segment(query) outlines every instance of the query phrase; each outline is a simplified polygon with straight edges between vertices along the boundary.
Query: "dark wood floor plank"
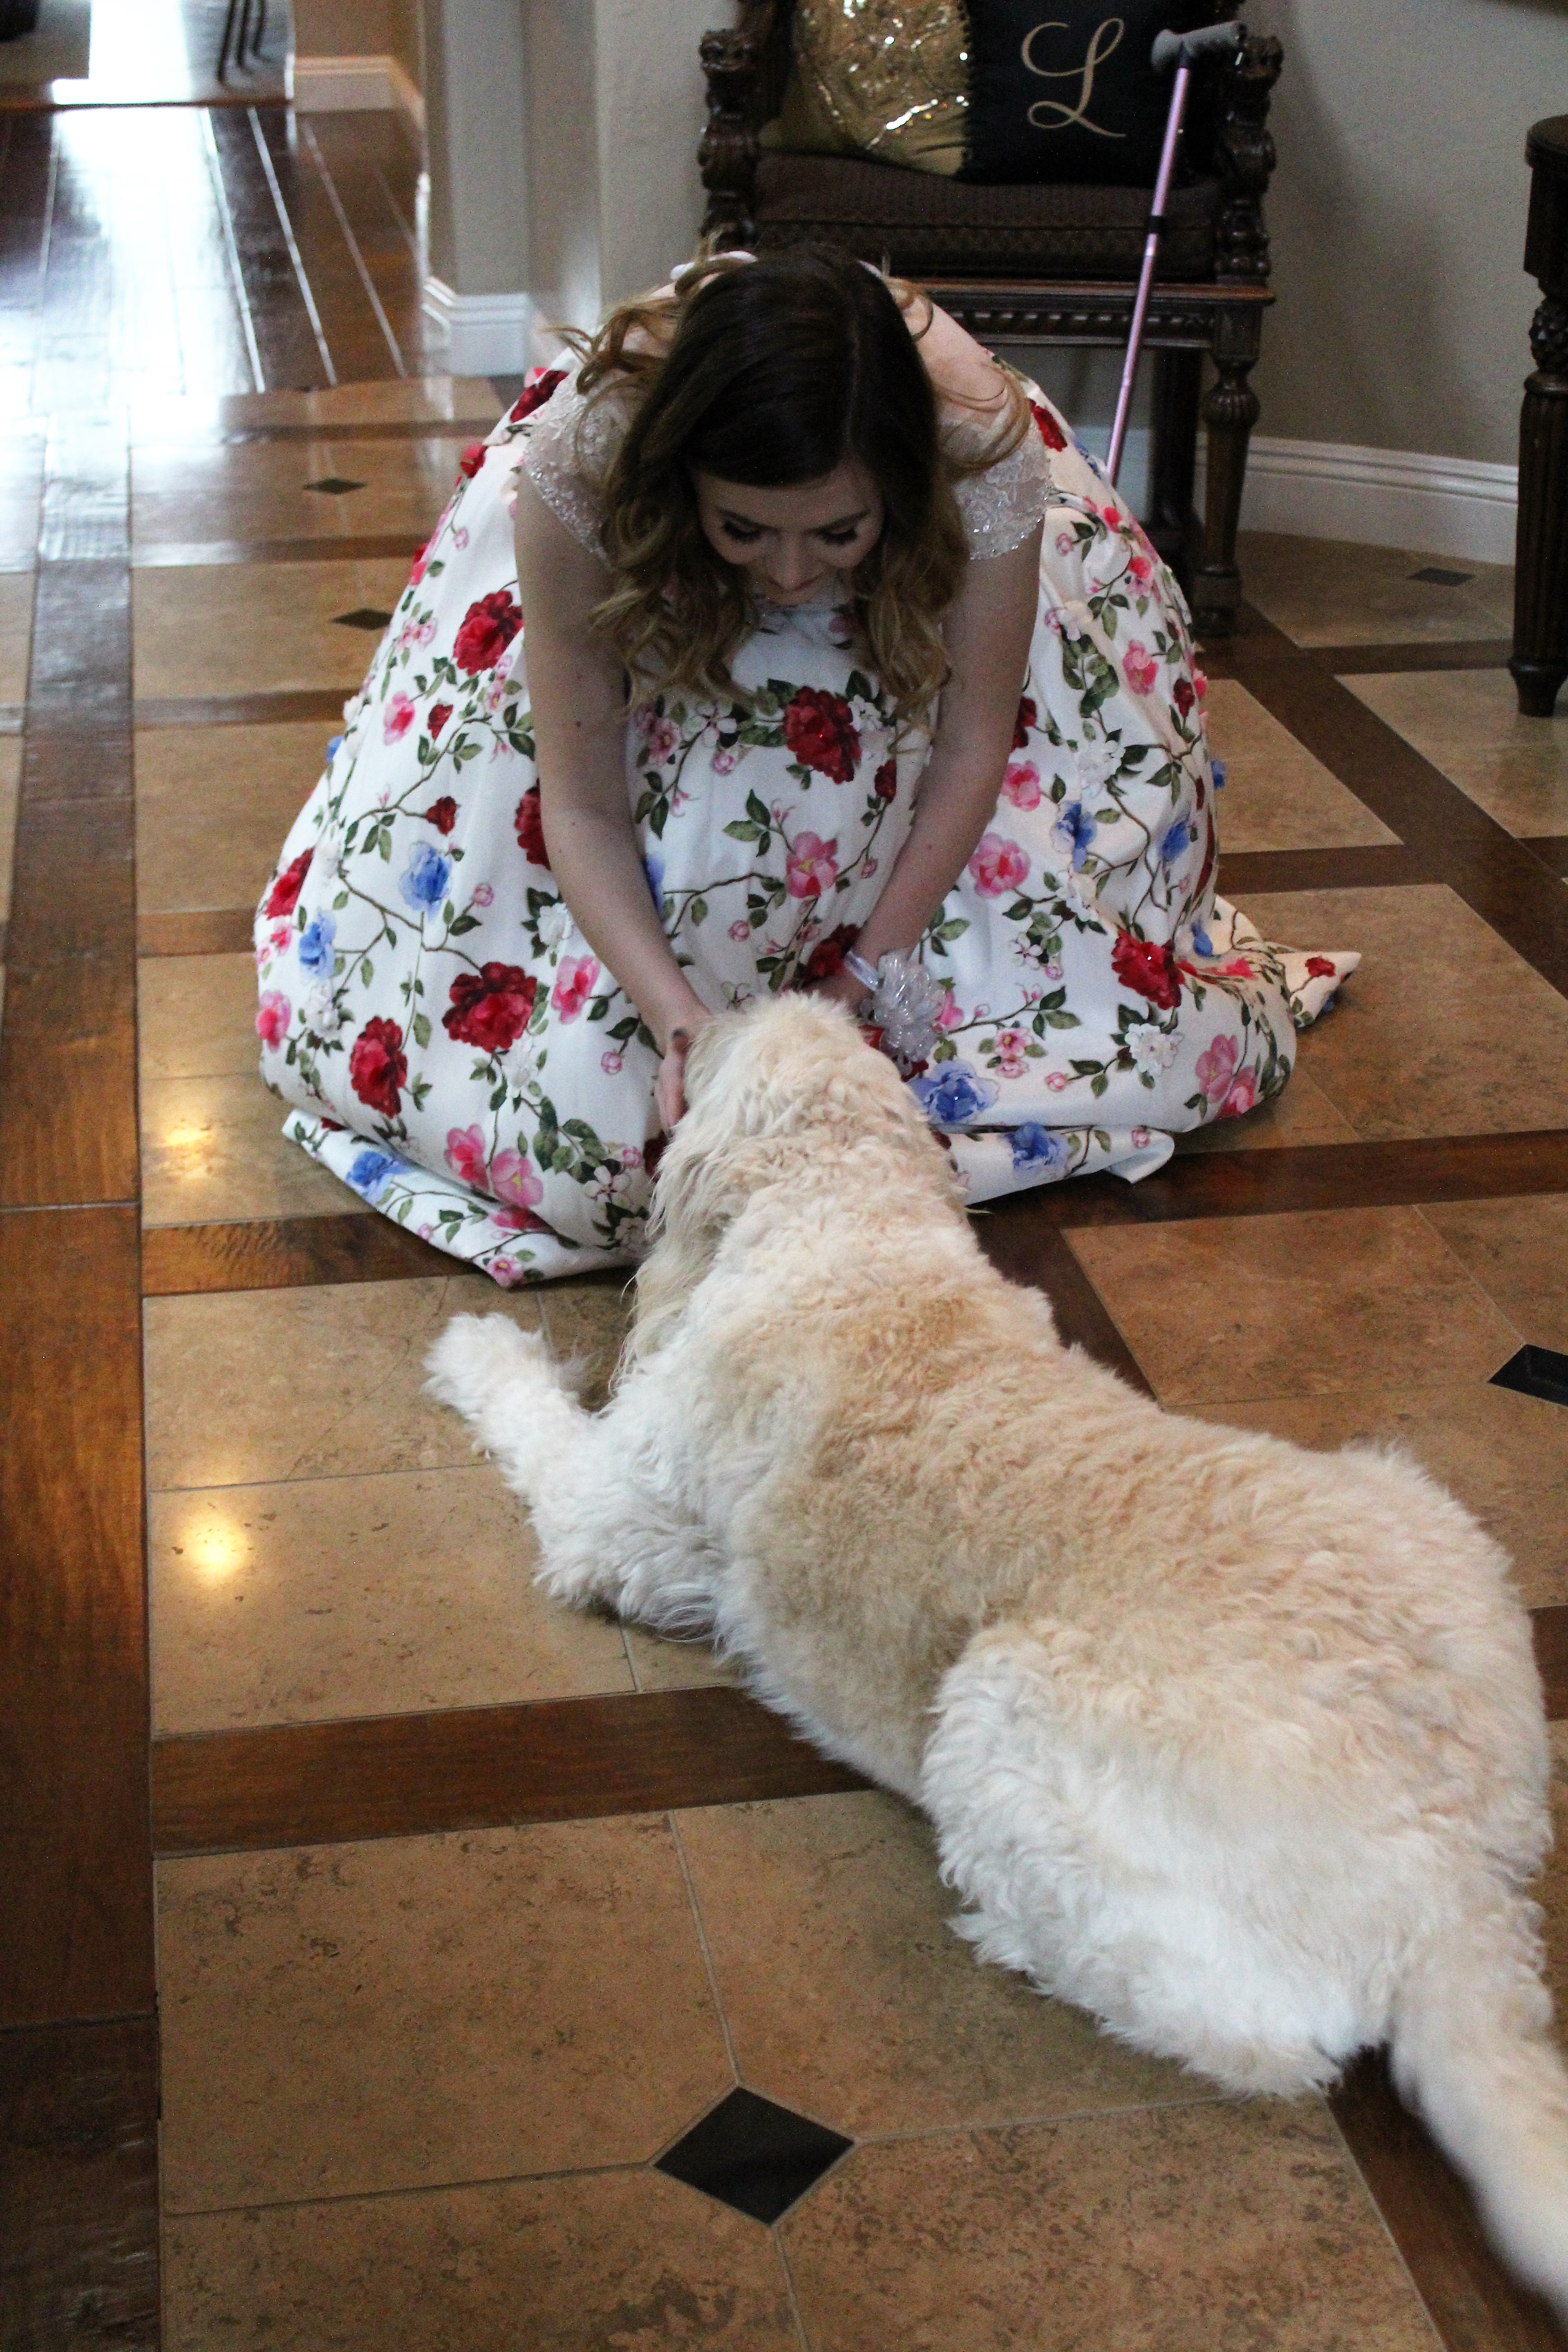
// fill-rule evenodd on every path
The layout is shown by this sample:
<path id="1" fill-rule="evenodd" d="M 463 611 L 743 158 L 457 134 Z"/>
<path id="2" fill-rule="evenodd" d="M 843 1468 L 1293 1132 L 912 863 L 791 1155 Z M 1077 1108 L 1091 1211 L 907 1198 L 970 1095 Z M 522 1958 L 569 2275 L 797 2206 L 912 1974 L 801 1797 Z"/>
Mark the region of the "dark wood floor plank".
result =
<path id="1" fill-rule="evenodd" d="M 417 184 L 423 160 L 399 113 L 380 116 L 342 114 L 318 118 L 311 126 L 321 157 L 350 222 L 351 231 L 411 375 L 419 373 L 433 325 L 423 310 L 423 285 L 416 242 L 407 232 L 418 202 Z M 403 189 L 406 220 L 394 192 Z"/>
<path id="2" fill-rule="evenodd" d="M 262 725 L 307 720 L 341 720 L 347 691 L 335 689 L 303 689 L 205 698 L 151 698 L 134 704 L 133 723 L 138 730 L 184 726 Z"/>
<path id="3" fill-rule="evenodd" d="M 102 1208 L 0 1214 L 0 1425 L 5 1432 L 5 1479 L 0 1485 L 0 1681 L 8 1696 L 0 1718 L 0 1876 L 9 1914 L 0 1945 L 0 2026 L 146 2012 L 153 2006 L 153 1918 L 147 1774 L 147 1653 L 143 1584 L 139 1238 L 134 1209 Z"/>
<path id="4" fill-rule="evenodd" d="M 492 407 L 467 417 L 372 418 L 360 422 L 330 419 L 310 423 L 258 423 L 248 421 L 243 411 L 249 396 L 237 394 L 232 401 L 219 400 L 220 415 L 228 410 L 232 421 L 180 430 L 180 446 L 205 448 L 279 443 L 422 440 L 448 441 L 454 445 L 454 469 L 458 454 L 467 443 L 489 432 L 506 404 L 499 397 Z M 155 424 L 142 424 L 136 446 L 147 449 L 169 445 L 158 436 Z"/>
<path id="5" fill-rule="evenodd" d="M 150 1228 L 143 1241 L 143 1290 L 150 1297 L 451 1276 L 458 1269 L 452 1257 L 374 1212 L 350 1210 L 342 1214 Z"/>
<path id="6" fill-rule="evenodd" d="M 1417 853 L 1403 845 L 1382 845 L 1359 847 L 1222 854 L 1219 887 L 1230 899 L 1248 893 L 1377 887 L 1420 883 L 1433 878 Z"/>
<path id="7" fill-rule="evenodd" d="M 253 944 L 254 909 L 237 908 L 170 913 L 142 913 L 137 919 L 137 950 L 139 958 L 234 953 L 248 951 Z"/>
<path id="8" fill-rule="evenodd" d="M 859 1775 L 823 1759 L 748 1695 L 721 1685 L 693 1689 L 163 1738 L 153 1742 L 153 1838 L 159 1854 L 257 1849 L 584 1818 L 827 1792 L 866 1786 Z"/>
<path id="9" fill-rule="evenodd" d="M 1441 640 L 1316 646 L 1305 649 L 1313 662 L 1339 676 L 1482 669 L 1506 667 L 1511 652 L 1511 641 L 1506 638 L 1488 639 Z"/>
<path id="10" fill-rule="evenodd" d="M 15 1210 L 134 1200 L 139 1187 L 135 1106 L 135 982 L 133 955 L 115 948 L 100 955 L 56 960 L 31 970 L 7 969 L 4 1023 L 0 1026 L 0 1208 Z"/>
<path id="11" fill-rule="evenodd" d="M 1525 837 L 1525 845 L 1560 877 L 1568 878 L 1568 834 Z"/>
<path id="12" fill-rule="evenodd" d="M 132 558 L 133 568 L 140 569 L 311 562 L 397 560 L 412 562 L 420 543 L 414 532 L 406 531 L 389 534 L 334 537 L 317 535 L 255 541 L 223 541 L 191 542 L 145 542 L 137 547 Z"/>
<path id="13" fill-rule="evenodd" d="M 1536 1660 L 1542 1677 L 1546 1715 L 1549 1722 L 1568 1718 L 1568 1603 L 1538 1607 L 1531 1612 Z"/>
<path id="14" fill-rule="evenodd" d="M 9 2352 L 116 2351 L 157 2346 L 159 2305 L 157 2179 L 158 2062 L 156 2021 L 149 2015 L 91 2025 L 55 2026 L 0 2032 L 0 2340 Z"/>
<path id="15" fill-rule="evenodd" d="M 1249 607 L 1245 609 L 1245 628 L 1232 643 L 1229 670 L 1267 709 L 1418 856 L 1433 880 L 1444 882 L 1554 987 L 1568 994 L 1568 899 L 1526 845 L 1509 834 L 1354 695 Z"/>
<path id="16" fill-rule="evenodd" d="M 1470 2193 L 1440 2154 L 1424 2127 L 1402 2105 L 1390 2079 L 1385 2055 L 1382 2052 L 1363 2053 L 1330 2097 L 1331 2107 L 1370 2192 L 1408 2268 L 1447 2352 L 1563 2352 L 1568 2341 L 1544 2304 L 1515 2284 L 1493 2255 L 1479 2228 Z"/>
<path id="17" fill-rule="evenodd" d="M 290 140 L 289 118 L 283 109 L 268 108 L 257 112 L 290 222 L 301 264 L 316 304 L 338 379 L 342 383 L 357 383 L 397 377 L 396 359 L 374 309 L 322 178 L 304 137 Z"/>
<path id="18" fill-rule="evenodd" d="M 995 1218 L 981 1213 L 975 1217 L 976 1236 L 990 1263 L 1010 1281 L 1042 1291 L 1049 1297 L 1058 1332 L 1065 1343 L 1081 1346 L 1087 1353 L 1149 1397 L 1155 1392 L 1060 1229 L 1015 1218 Z"/>
<path id="19" fill-rule="evenodd" d="M 247 300 L 250 310 L 266 391 L 321 388 L 328 381 L 281 223 L 246 112 L 213 110 L 212 122 Z"/>

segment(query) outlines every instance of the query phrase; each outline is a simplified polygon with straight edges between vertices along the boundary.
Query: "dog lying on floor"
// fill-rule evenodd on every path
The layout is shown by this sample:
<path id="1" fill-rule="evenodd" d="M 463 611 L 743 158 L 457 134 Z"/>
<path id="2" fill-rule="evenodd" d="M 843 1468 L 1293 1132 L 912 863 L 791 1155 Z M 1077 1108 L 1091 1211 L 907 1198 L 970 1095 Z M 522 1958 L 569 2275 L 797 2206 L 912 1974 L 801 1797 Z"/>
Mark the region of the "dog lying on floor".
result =
<path id="1" fill-rule="evenodd" d="M 689 1107 L 658 1171 L 655 1246 L 637 1276 L 637 1323 L 607 1410 L 584 1413 L 538 1340 L 500 1317 L 455 1319 L 430 1356 L 433 1391 L 463 1413 L 533 1514 L 545 1589 L 675 1633 L 710 1633 L 762 1696 L 817 1744 L 925 1809 L 976 1951 L 1094 2012 L 1115 2035 L 1243 2093 L 1323 2088 L 1363 2045 L 1390 2042 L 1396 2082 L 1473 2186 L 1499 2249 L 1568 2316 L 1568 2077 L 1553 2046 L 1530 1883 L 1549 1844 L 1546 1733 L 1529 1630 L 1497 1545 L 1414 1464 L 1365 1448 L 1328 1455 L 1168 1414 L 1057 1338 L 1047 1301 L 997 1276 L 979 1252 L 942 1150 L 896 1073 L 837 1007 L 790 998 L 704 1029 L 689 1061 Z"/>

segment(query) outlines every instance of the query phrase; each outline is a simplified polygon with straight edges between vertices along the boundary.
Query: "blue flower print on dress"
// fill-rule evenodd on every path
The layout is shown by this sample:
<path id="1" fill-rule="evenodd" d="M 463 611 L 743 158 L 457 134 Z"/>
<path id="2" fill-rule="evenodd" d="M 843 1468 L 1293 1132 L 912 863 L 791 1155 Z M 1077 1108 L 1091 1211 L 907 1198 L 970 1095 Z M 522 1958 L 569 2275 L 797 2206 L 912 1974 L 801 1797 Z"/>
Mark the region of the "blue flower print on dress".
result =
<path id="1" fill-rule="evenodd" d="M 1043 1178 L 1052 1170 L 1066 1170 L 1070 1157 L 1068 1145 L 1061 1135 L 1031 1121 L 1020 1125 L 1012 1131 L 1010 1139 L 1013 1164 L 1016 1170 L 1030 1169 Z"/>
<path id="2" fill-rule="evenodd" d="M 367 1199 L 374 1202 L 394 1176 L 405 1171 L 406 1164 L 395 1156 L 373 1150 L 365 1150 L 357 1155 L 348 1171 L 348 1182 Z"/>
<path id="3" fill-rule="evenodd" d="M 1213 960 L 1215 952 L 1211 938 L 1202 926 L 1195 923 L 1192 927 L 1192 941 L 1194 950 L 1198 956 L 1206 960 Z"/>
<path id="4" fill-rule="evenodd" d="M 1075 800 L 1065 803 L 1053 829 L 1053 838 L 1058 846 L 1069 853 L 1074 872 L 1082 869 L 1086 854 L 1098 830 L 1095 820 L 1084 810 L 1081 801 Z"/>
<path id="5" fill-rule="evenodd" d="M 1214 757 L 1211 761 L 1211 773 L 1214 789 L 1216 793 L 1226 787 L 1227 775 L 1227 768 L 1226 761 Z"/>
<path id="6" fill-rule="evenodd" d="M 430 843 L 419 842 L 414 845 L 407 866 L 397 882 L 400 894 L 413 911 L 422 913 L 440 906 L 446 897 L 452 870 L 451 858 L 442 856 Z"/>
<path id="7" fill-rule="evenodd" d="M 931 1123 L 943 1127 L 961 1127 L 973 1119 L 996 1100 L 999 1085 L 962 1061 L 952 1061 L 910 1081 L 910 1087 Z"/>
<path id="8" fill-rule="evenodd" d="M 317 978 L 327 978 L 331 975 L 333 965 L 333 946 L 337 926 L 332 915 L 324 911 L 317 914 L 300 935 L 297 951 L 299 964 L 301 970 Z"/>
<path id="9" fill-rule="evenodd" d="M 645 859 L 645 872 L 656 910 L 662 911 L 664 874 L 664 860 L 656 855 L 650 853 Z"/>
<path id="10" fill-rule="evenodd" d="M 1174 865 L 1186 850 L 1193 837 L 1193 830 L 1188 821 L 1184 818 L 1176 821 L 1166 832 L 1160 844 L 1160 856 L 1163 864 L 1167 866 Z"/>

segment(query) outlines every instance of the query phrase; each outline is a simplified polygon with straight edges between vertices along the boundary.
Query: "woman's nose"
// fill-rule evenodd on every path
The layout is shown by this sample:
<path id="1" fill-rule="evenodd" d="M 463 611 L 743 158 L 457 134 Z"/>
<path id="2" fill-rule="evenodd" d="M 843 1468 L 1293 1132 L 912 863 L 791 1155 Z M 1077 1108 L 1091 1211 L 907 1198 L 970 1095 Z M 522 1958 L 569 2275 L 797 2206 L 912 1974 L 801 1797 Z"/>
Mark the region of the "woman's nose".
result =
<path id="1" fill-rule="evenodd" d="M 787 591 L 803 586 L 814 578 L 818 567 L 815 554 L 809 543 L 804 539 L 782 539 L 773 551 L 767 569 L 774 585 Z"/>

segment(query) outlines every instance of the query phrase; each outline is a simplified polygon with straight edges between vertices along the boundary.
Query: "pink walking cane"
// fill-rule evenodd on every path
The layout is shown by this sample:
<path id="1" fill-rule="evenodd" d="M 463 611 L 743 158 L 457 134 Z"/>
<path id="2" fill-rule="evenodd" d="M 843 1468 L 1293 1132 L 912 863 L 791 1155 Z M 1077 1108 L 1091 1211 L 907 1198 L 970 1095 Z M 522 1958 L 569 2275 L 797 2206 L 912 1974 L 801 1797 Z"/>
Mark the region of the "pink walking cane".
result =
<path id="1" fill-rule="evenodd" d="M 1152 52 L 1152 69 L 1161 74 L 1174 62 L 1176 69 L 1150 216 L 1129 342 L 1120 387 L 1107 467 L 1110 482 L 1116 485 L 1126 437 L 1134 380 L 1184 109 L 1193 62 L 1205 53 L 1234 48 L 1244 37 L 1244 26 L 1233 21 L 1179 35 L 1165 29 L 1156 37 Z"/>

